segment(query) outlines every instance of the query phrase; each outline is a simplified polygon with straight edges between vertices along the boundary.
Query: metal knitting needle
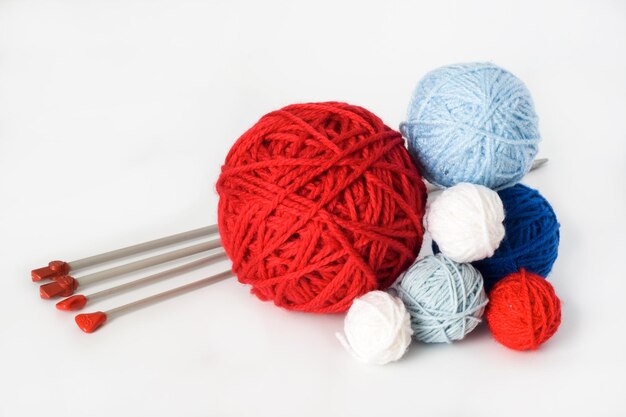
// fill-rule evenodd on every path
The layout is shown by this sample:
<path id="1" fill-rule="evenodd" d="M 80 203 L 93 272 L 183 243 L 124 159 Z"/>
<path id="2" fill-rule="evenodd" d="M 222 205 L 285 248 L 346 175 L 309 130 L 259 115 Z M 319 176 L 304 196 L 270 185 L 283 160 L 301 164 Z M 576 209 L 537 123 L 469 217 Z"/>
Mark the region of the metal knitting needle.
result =
<path id="1" fill-rule="evenodd" d="M 59 277 L 55 277 L 53 282 L 40 286 L 40 294 L 41 298 L 47 299 L 59 296 L 69 296 L 73 294 L 77 287 L 102 281 L 109 278 L 114 277 L 182 258 L 206 251 L 216 249 L 221 247 L 221 239 L 213 240 L 136 261 L 87 275 L 77 278 L 67 275 Z"/>
<path id="2" fill-rule="evenodd" d="M 80 314 L 75 317 L 75 321 L 79 328 L 87 333 L 92 333 L 108 320 L 122 315 L 133 310 L 153 304 L 182 294 L 223 280 L 230 277 L 232 275 L 231 271 L 224 271 L 224 272 L 160 293 L 120 306 L 104 312 L 100 311 L 90 313 Z"/>
<path id="3" fill-rule="evenodd" d="M 136 245 L 120 249 L 69 263 L 58 261 L 51 262 L 49 266 L 32 272 L 33 280 L 39 280 L 43 277 L 51 277 L 56 281 L 40 287 L 41 298 L 48 298 L 59 295 L 68 296 L 72 294 L 78 284 L 77 280 L 70 276 L 66 275 L 71 269 L 83 268 L 95 264 L 132 255 L 144 251 L 183 241 L 206 234 L 214 234 L 218 229 L 216 224 L 207 227 Z M 134 265 L 135 269 L 127 269 L 123 266 L 82 277 L 83 283 L 96 281 L 124 273 L 133 271 L 178 258 L 168 258 L 156 263 L 144 264 L 145 261 L 137 261 L 126 266 Z M 532 171 L 542 166 L 548 162 L 548 158 L 542 158 L 534 161 L 530 171 Z M 437 186 L 427 183 L 427 188 L 429 192 L 437 190 Z M 148 259 L 156 261 L 161 255 Z M 187 256 L 179 253 L 178 257 Z"/>
<path id="4" fill-rule="evenodd" d="M 534 161 L 531 167 L 529 172 L 533 171 L 541 167 L 547 163 L 548 162 L 548 158 L 539 158 Z M 427 192 L 431 192 L 440 190 L 442 188 L 438 186 L 437 186 L 426 181 L 425 180 L 427 191 Z"/>
<path id="5" fill-rule="evenodd" d="M 142 287 L 176 275 L 180 273 L 186 272 L 226 258 L 226 254 L 222 249 L 218 252 L 200 259 L 154 274 L 126 283 L 110 288 L 99 291 L 88 295 L 76 294 L 58 302 L 55 308 L 65 311 L 74 311 L 82 309 L 89 301 L 93 302 L 114 295 L 126 292 L 130 290 Z"/>
<path id="6" fill-rule="evenodd" d="M 67 275 L 71 271 L 84 268 L 91 267 L 98 264 L 117 260 L 141 253 L 198 238 L 210 235 L 217 233 L 218 229 L 217 224 L 180 233 L 146 242 L 111 251 L 81 259 L 69 262 L 59 261 L 58 260 L 52 261 L 45 267 L 34 269 L 31 273 L 32 280 L 36 282 L 45 279 L 51 279 L 57 276 Z"/>

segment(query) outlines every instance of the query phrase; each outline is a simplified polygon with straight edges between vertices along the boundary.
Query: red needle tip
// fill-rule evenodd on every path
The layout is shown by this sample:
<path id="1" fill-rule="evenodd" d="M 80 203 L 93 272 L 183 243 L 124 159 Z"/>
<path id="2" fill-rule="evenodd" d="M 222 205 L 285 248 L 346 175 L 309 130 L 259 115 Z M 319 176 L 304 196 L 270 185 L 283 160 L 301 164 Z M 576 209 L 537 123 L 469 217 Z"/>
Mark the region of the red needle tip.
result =
<path id="1" fill-rule="evenodd" d="M 54 282 L 46 284 L 40 286 L 40 294 L 41 298 L 48 299 L 53 298 L 58 296 L 62 296 L 67 297 L 73 294 L 74 290 L 77 288 L 78 284 L 74 278 L 70 276 L 67 275 L 59 277 L 54 277 Z"/>
<path id="2" fill-rule="evenodd" d="M 56 304 L 56 308 L 60 310 L 67 311 L 74 311 L 82 309 L 86 305 L 87 301 L 87 297 L 81 294 L 77 294 L 65 299 L 60 301 Z"/>
<path id="3" fill-rule="evenodd" d="M 48 266 L 32 270 L 31 273 L 31 277 L 33 282 L 37 282 L 46 279 L 54 278 L 55 277 L 68 274 L 70 269 L 68 264 L 63 261 L 51 261 Z"/>
<path id="4" fill-rule="evenodd" d="M 105 313 L 99 311 L 92 313 L 80 314 L 75 317 L 75 321 L 80 329 L 87 333 L 91 333 L 98 329 L 108 319 Z"/>

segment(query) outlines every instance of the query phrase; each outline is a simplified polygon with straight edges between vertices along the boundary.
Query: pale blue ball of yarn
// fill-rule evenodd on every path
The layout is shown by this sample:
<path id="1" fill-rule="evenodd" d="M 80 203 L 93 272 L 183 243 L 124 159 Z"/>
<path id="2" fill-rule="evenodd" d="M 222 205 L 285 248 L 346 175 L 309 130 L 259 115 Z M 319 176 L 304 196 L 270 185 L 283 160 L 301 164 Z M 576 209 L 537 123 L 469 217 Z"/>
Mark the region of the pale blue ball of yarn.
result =
<path id="1" fill-rule="evenodd" d="M 464 263 L 457 263 L 440 254 L 425 257 L 416 262 L 405 272 L 396 288 L 398 295 L 404 303 L 411 317 L 411 325 L 416 339 L 428 343 L 450 342 L 457 340 L 461 340 L 479 324 L 488 300 L 484 290 L 482 275 L 472 265 Z"/>
<path id="2" fill-rule="evenodd" d="M 538 129 L 538 120 L 530 93 L 522 81 L 509 72 L 491 63 L 471 63 L 442 67 L 427 74 L 420 82 L 414 92 L 407 111 L 407 120 L 401 124 L 400 130 L 408 140 L 409 151 L 426 179 L 430 182 L 442 187 L 449 187 L 462 182 L 478 184 L 497 190 L 514 185 L 528 172 L 537 153 L 540 136 Z"/>

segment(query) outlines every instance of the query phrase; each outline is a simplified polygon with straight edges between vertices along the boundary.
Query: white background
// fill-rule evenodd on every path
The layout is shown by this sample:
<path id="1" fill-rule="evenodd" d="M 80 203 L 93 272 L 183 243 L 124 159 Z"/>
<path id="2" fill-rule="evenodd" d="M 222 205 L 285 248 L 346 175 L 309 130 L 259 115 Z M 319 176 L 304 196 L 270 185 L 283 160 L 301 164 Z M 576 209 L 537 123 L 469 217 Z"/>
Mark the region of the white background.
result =
<path id="1" fill-rule="evenodd" d="M 408 415 L 431 416 L 626 415 L 626 361 L 624 248 L 626 201 L 626 4 L 622 1 L 451 2 L 279 1 L 0 1 L 0 416 L 289 416 Z M 539 189 L 554 206 L 563 228 L 560 255 L 550 278 L 563 302 L 563 323 L 558 333 L 536 353 L 511 352 L 494 341 L 484 325 L 459 344 L 435 346 L 415 344 L 399 363 L 377 368 L 354 361 L 341 347 L 333 334 L 342 328 L 342 316 L 320 316 L 286 312 L 255 298 L 233 279 L 114 320 L 90 336 L 78 331 L 70 315 L 41 300 L 28 272 L 54 258 L 69 260 L 209 224 L 216 221 L 217 196 L 214 187 L 224 155 L 240 134 L 267 112 L 293 102 L 341 100 L 367 107 L 395 128 L 402 119 L 413 87 L 424 73 L 444 64 L 489 60 L 510 70 L 526 82 L 535 99 L 542 135 L 540 156 L 551 158 L 549 166 L 529 176 L 524 182 Z M 90 310 L 107 308 L 180 282 L 175 280 L 94 306 Z M 180 278 L 190 280 L 217 271 L 211 268 Z"/>

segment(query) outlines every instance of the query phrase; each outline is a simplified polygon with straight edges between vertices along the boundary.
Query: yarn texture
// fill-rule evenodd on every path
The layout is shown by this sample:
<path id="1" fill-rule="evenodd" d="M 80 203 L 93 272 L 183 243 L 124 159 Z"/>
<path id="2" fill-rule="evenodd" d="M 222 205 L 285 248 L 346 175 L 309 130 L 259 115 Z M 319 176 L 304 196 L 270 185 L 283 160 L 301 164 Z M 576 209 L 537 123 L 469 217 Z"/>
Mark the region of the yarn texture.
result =
<path id="1" fill-rule="evenodd" d="M 511 273 L 516 272 L 523 268 L 542 277 L 547 277 L 558 255 L 558 249 L 560 237 L 559 226 L 556 216 L 551 206 L 545 198 L 540 195 L 538 191 L 524 185 L 520 184 L 498 192 L 503 204 L 506 215 L 504 220 L 505 236 L 499 247 L 492 257 L 474 262 L 473 265 L 482 273 L 487 289 L 491 288 L 496 282 Z"/>
<path id="2" fill-rule="evenodd" d="M 412 331 L 410 321 L 410 317 L 404 305 L 400 299 L 382 291 L 372 291 L 354 300 L 346 316 L 344 324 L 345 337 L 338 333 L 337 337 L 345 348 L 357 359 L 367 363 L 382 365 L 399 359 L 403 356 L 411 342 Z"/>
<path id="3" fill-rule="evenodd" d="M 427 74 L 419 83 L 411 99 L 407 113 L 407 119 L 400 127 L 402 133 L 408 140 L 409 150 L 427 180 L 442 187 L 447 187 L 463 182 L 478 184 L 494 189 L 501 189 L 515 184 L 528 172 L 537 153 L 540 136 L 538 129 L 538 121 L 531 96 L 523 82 L 509 72 L 491 63 L 470 63 L 442 67 Z"/>
<path id="4" fill-rule="evenodd" d="M 537 348 L 555 334 L 561 322 L 561 308 L 560 301 L 550 283 L 538 275 L 530 273 L 523 269 L 518 272 L 511 274 L 496 284 L 489 294 L 490 301 L 486 311 L 486 318 L 490 329 L 495 339 L 503 345 L 515 350 L 531 350 Z"/>
<path id="5" fill-rule="evenodd" d="M 439 254 L 426 257 L 415 263 L 406 271 L 397 287 L 398 294 L 404 303 L 411 317 L 411 323 L 414 333 L 414 337 L 423 342 L 430 343 L 450 342 L 462 339 L 479 324 L 488 300 L 483 287 L 483 281 L 479 272 L 469 264 L 459 264 Z"/>
<path id="6" fill-rule="evenodd" d="M 291 105 L 263 116 L 257 123 L 240 137 L 227 155 L 217 186 L 219 195 L 218 222 L 223 245 L 233 264 L 233 270 L 241 283 L 252 285 L 252 292 L 262 300 L 272 300 L 276 305 L 292 310 L 320 313 L 344 312 L 349 308 L 354 298 L 373 290 L 388 288 L 413 261 L 420 250 L 423 234 L 422 219 L 426 196 L 425 186 L 405 147 L 400 133 L 389 128 L 376 116 L 363 108 L 343 103 L 329 102 Z"/>
<path id="7" fill-rule="evenodd" d="M 492 256 L 504 237 L 505 231 L 503 223 L 504 217 L 504 210 L 502 202 L 497 193 L 486 187 L 467 183 L 461 183 L 443 191 L 428 207 L 425 217 L 426 228 L 438 246 L 442 254 L 456 262 L 469 262 L 486 258 Z"/>

